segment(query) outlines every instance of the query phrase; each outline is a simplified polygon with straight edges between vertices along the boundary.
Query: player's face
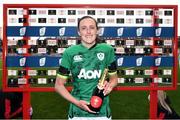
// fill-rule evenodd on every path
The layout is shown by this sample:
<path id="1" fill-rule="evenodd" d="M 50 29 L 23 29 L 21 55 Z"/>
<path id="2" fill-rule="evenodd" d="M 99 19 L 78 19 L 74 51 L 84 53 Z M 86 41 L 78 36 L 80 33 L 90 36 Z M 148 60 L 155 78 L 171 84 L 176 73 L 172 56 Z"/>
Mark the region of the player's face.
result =
<path id="1" fill-rule="evenodd" d="M 81 35 L 81 40 L 82 44 L 89 48 L 95 44 L 96 42 L 97 32 L 98 32 L 95 21 L 93 19 L 89 18 L 86 18 L 82 20 L 81 21 L 79 25 L 79 29 L 78 33 L 80 37 Z"/>

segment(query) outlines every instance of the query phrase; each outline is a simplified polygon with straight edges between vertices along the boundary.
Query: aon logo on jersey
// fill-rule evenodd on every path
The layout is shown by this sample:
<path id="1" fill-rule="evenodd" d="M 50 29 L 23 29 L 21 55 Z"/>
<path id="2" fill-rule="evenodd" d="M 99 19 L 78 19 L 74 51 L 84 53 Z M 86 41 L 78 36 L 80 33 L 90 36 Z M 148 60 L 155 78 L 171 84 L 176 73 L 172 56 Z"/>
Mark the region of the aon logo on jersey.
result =
<path id="1" fill-rule="evenodd" d="M 78 76 L 79 79 L 93 79 L 100 78 L 101 74 L 101 70 L 88 70 L 86 71 L 85 69 L 81 69 L 81 70 Z"/>

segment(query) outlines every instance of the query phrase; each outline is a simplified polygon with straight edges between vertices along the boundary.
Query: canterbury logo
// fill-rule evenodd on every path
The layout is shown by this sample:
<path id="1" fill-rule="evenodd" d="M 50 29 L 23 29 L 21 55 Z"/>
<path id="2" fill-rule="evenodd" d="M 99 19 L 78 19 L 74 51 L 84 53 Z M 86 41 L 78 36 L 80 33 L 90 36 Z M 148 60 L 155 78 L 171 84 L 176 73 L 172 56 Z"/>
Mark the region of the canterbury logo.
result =
<path id="1" fill-rule="evenodd" d="M 79 62 L 82 61 L 82 55 L 75 55 L 73 58 L 73 59 L 75 62 Z"/>

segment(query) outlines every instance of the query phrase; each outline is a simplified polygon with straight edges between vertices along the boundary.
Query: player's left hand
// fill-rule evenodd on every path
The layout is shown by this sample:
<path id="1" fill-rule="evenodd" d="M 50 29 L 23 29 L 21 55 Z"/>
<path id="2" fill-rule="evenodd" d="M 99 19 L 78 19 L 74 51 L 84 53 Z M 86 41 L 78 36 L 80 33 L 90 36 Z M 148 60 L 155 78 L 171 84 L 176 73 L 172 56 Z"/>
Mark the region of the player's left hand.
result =
<path id="1" fill-rule="evenodd" d="M 109 82 L 105 81 L 104 84 L 104 91 L 103 92 L 104 96 L 108 95 L 112 90 L 113 88 L 110 84 Z"/>

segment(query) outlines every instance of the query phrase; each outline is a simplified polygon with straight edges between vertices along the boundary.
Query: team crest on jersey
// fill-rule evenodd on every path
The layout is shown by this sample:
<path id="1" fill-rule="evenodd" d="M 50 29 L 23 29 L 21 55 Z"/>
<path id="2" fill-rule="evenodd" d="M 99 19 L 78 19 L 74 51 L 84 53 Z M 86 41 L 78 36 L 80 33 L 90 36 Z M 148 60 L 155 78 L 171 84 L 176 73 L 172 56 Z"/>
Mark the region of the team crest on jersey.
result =
<path id="1" fill-rule="evenodd" d="M 104 60 L 105 55 L 103 54 L 105 53 L 97 53 L 97 56 L 100 61 Z"/>

